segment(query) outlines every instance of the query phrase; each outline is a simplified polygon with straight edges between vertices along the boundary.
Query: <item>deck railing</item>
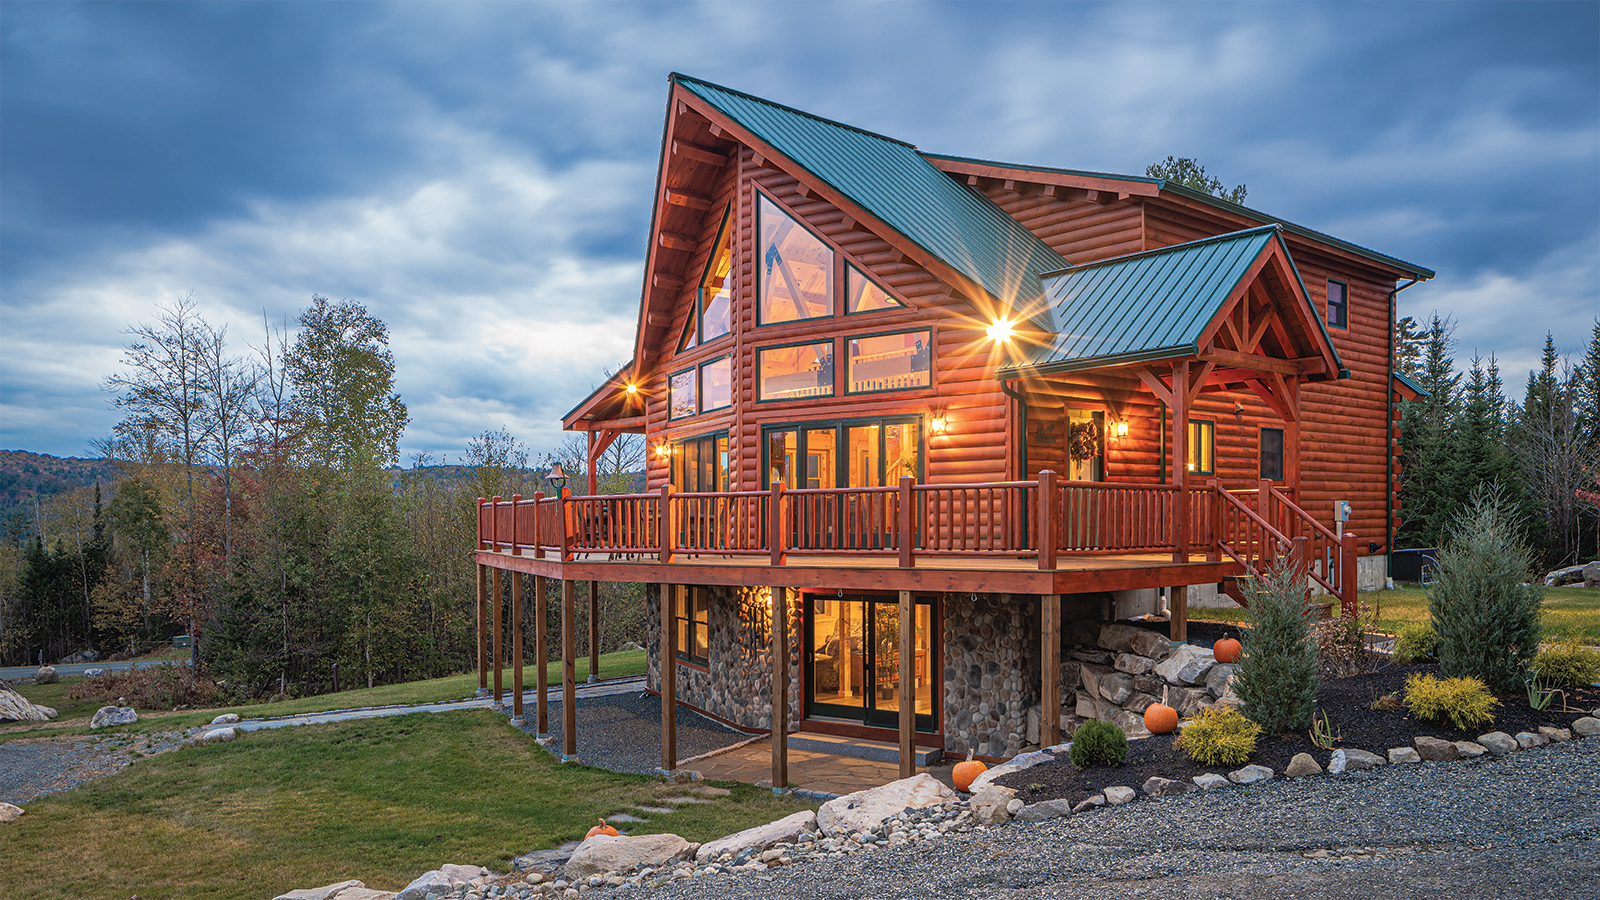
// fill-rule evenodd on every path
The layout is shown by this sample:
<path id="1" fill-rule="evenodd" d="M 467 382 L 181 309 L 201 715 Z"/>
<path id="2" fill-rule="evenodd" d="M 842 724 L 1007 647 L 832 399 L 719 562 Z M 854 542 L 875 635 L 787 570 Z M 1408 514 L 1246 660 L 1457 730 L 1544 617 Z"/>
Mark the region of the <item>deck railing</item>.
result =
<path id="1" fill-rule="evenodd" d="M 1337 535 L 1301 509 L 1287 492 L 1267 481 L 1252 489 L 1229 492 L 1214 480 L 1180 490 L 1173 485 L 1064 481 L 1048 470 L 1036 480 L 962 485 L 917 484 L 907 476 L 897 486 L 790 490 L 777 483 L 768 491 L 678 493 L 670 485 L 651 493 L 572 497 L 564 491 L 561 496 L 480 500 L 477 514 L 479 549 L 569 559 L 582 555 L 656 559 L 767 556 L 773 565 L 786 565 L 788 556 L 897 557 L 900 567 L 915 567 L 917 557 L 1038 558 L 1039 569 L 1054 569 L 1060 555 L 1171 553 L 1179 561 L 1199 553 L 1212 560 L 1230 559 L 1255 576 L 1304 538 L 1304 563 L 1313 582 L 1344 600 L 1347 614 L 1354 612 L 1355 546 L 1352 534 Z"/>

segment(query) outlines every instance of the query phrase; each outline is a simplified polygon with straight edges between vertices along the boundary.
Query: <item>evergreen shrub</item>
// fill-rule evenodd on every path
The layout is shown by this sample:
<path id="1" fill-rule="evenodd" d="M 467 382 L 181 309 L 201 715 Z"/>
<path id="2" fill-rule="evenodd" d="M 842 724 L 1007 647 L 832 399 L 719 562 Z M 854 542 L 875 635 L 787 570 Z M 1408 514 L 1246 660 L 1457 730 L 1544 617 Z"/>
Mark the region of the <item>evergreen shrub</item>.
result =
<path id="1" fill-rule="evenodd" d="M 1547 685 L 1567 687 L 1582 687 L 1600 681 L 1600 651 L 1585 646 L 1576 633 L 1571 633 L 1557 645 L 1538 651 L 1529 666 Z"/>
<path id="2" fill-rule="evenodd" d="M 1317 652 L 1311 637 L 1305 599 L 1305 579 L 1288 560 L 1280 560 L 1261 575 L 1243 584 L 1250 615 L 1256 624 L 1243 635 L 1243 654 L 1235 673 L 1234 690 L 1243 703 L 1243 713 L 1270 734 L 1310 727 L 1319 683 Z"/>
<path id="3" fill-rule="evenodd" d="M 1500 704 L 1483 682 L 1476 678 L 1466 677 L 1440 679 L 1432 675 L 1414 674 L 1407 679 L 1405 690 L 1405 705 L 1420 719 L 1443 724 L 1448 723 L 1458 729 L 1465 730 L 1493 721 L 1494 711 Z"/>
<path id="4" fill-rule="evenodd" d="M 1438 557 L 1435 580 L 1429 591 L 1429 613 L 1437 639 L 1437 657 L 1444 676 L 1477 678 L 1495 692 L 1522 690 L 1529 664 L 1540 644 L 1543 584 L 1526 582 L 1532 567 L 1532 553 L 1519 537 L 1522 522 L 1497 485 L 1476 489 L 1464 510 L 1454 519 Z"/>
<path id="5" fill-rule="evenodd" d="M 1429 622 L 1413 622 L 1402 625 L 1398 631 L 1392 657 L 1395 662 L 1406 664 L 1437 661 L 1437 636 Z"/>
<path id="6" fill-rule="evenodd" d="M 1081 769 L 1096 766 L 1116 767 L 1121 765 L 1127 755 L 1127 738 L 1122 729 L 1113 723 L 1101 720 L 1088 720 L 1082 724 L 1073 736 L 1070 758 L 1074 765 Z"/>
<path id="7" fill-rule="evenodd" d="M 1260 725 L 1231 708 L 1214 707 L 1204 710 L 1183 729 L 1176 743 L 1194 762 L 1208 766 L 1242 766 L 1254 750 L 1257 739 L 1263 730 Z"/>

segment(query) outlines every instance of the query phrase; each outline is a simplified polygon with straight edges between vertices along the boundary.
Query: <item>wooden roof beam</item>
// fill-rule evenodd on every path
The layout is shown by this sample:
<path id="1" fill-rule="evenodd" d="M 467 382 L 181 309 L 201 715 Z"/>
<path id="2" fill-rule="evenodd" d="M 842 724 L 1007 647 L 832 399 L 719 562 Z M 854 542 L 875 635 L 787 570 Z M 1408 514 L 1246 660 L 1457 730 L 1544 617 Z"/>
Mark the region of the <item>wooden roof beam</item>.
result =
<path id="1" fill-rule="evenodd" d="M 692 161 L 714 165 L 720 167 L 728 164 L 729 158 L 727 154 L 681 140 L 674 140 L 673 145 L 673 154 Z"/>
<path id="2" fill-rule="evenodd" d="M 670 290 L 676 290 L 681 288 L 685 282 L 684 277 L 663 272 L 657 272 L 652 274 L 652 286 L 658 288 L 662 288 Z"/>
<path id="3" fill-rule="evenodd" d="M 698 241 L 687 235 L 661 231 L 658 236 L 660 246 L 670 249 L 694 252 L 698 247 Z"/>
<path id="4" fill-rule="evenodd" d="M 665 199 L 668 204 L 701 211 L 710 211 L 712 204 L 712 198 L 708 195 L 682 189 L 668 187 L 665 192 Z"/>
<path id="5" fill-rule="evenodd" d="M 1251 370 L 1261 372 L 1275 372 L 1287 375 L 1297 375 L 1300 371 L 1294 360 L 1279 359 L 1219 348 L 1214 348 L 1200 355 L 1201 360 L 1224 365 L 1231 368 Z"/>

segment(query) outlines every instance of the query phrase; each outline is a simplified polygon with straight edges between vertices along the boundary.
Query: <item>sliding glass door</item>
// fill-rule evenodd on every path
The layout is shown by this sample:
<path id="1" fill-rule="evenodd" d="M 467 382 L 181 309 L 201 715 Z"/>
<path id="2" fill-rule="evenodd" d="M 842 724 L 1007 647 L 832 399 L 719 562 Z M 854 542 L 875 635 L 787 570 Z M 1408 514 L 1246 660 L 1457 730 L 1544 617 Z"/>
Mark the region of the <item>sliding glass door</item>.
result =
<path id="1" fill-rule="evenodd" d="M 900 615 L 897 596 L 811 594 L 806 597 L 805 632 L 806 647 L 807 715 L 847 719 L 874 726 L 897 727 L 899 711 Z M 933 598 L 919 598 L 914 604 L 912 662 L 916 729 L 929 732 L 937 730 L 938 672 L 935 608 Z"/>

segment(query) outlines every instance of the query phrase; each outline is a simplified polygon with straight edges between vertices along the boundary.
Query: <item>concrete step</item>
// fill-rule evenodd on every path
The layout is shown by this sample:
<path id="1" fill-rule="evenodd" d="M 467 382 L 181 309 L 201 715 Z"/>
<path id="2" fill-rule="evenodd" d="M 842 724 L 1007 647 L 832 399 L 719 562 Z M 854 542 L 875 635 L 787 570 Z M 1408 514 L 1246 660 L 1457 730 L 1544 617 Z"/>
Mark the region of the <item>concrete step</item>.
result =
<path id="1" fill-rule="evenodd" d="M 788 745 L 790 749 L 829 753 L 834 755 L 888 762 L 899 761 L 899 745 L 894 743 L 867 740 L 810 732 L 801 732 L 788 735 Z M 918 746 L 916 750 L 916 766 L 923 767 L 938 764 L 942 759 L 942 749 Z"/>

